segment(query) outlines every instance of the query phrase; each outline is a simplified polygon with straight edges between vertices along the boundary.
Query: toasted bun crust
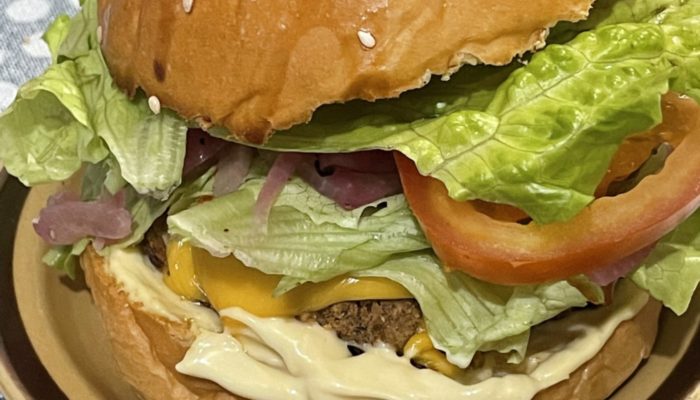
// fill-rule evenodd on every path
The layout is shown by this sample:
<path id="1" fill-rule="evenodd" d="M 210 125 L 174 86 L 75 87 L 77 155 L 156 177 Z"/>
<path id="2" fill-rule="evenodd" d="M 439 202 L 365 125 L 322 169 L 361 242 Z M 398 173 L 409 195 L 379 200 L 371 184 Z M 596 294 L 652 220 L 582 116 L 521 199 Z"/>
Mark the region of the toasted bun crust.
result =
<path id="1" fill-rule="evenodd" d="M 622 322 L 598 354 L 574 372 L 568 379 L 538 393 L 534 400 L 595 400 L 607 398 L 632 375 L 643 359 L 648 357 L 652 349 L 656 337 L 661 304 L 656 301 L 650 301 L 633 320 Z"/>
<path id="2" fill-rule="evenodd" d="M 182 0 L 99 0 L 103 52 L 117 84 L 132 95 L 139 87 L 185 117 L 206 124 L 224 125 L 239 139 L 257 143 L 263 142 L 273 130 L 285 129 L 308 120 L 319 105 L 359 98 L 369 100 L 392 97 L 426 84 L 431 74 L 448 75 L 466 63 L 507 64 L 513 57 L 542 46 L 548 29 L 560 20 L 575 21 L 586 17 L 593 0 L 502 0 L 485 2 L 480 0 L 420 0 L 386 1 L 368 0 L 348 1 L 324 0 L 270 1 L 195 0 L 189 13 L 184 11 Z"/>
<path id="3" fill-rule="evenodd" d="M 140 304 L 131 302 L 108 271 L 105 261 L 90 246 L 81 257 L 81 263 L 85 272 L 86 280 L 110 338 L 118 365 L 125 377 L 147 400 L 168 398 L 176 400 L 195 399 L 220 400 L 242 400 L 210 382 L 186 376 L 175 371 L 175 364 L 181 360 L 195 338 L 186 322 L 175 323 L 144 311 Z M 536 396 L 536 400 L 557 400 L 562 399 L 599 400 L 607 397 L 631 375 L 643 359 L 648 356 L 655 341 L 660 304 L 651 300 L 634 319 L 622 323 L 598 354 L 573 373 L 569 379 L 541 392 Z"/>
<path id="4" fill-rule="evenodd" d="M 85 272 L 86 281 L 110 339 L 117 364 L 127 381 L 146 399 L 192 400 L 196 399 L 219 400 L 236 400 L 237 398 L 213 383 L 183 375 L 177 372 L 174 367 L 184 356 L 194 338 L 187 322 L 178 323 L 172 322 L 144 311 L 141 304 L 131 302 L 107 269 L 104 259 L 90 247 L 81 255 L 81 264 Z"/>

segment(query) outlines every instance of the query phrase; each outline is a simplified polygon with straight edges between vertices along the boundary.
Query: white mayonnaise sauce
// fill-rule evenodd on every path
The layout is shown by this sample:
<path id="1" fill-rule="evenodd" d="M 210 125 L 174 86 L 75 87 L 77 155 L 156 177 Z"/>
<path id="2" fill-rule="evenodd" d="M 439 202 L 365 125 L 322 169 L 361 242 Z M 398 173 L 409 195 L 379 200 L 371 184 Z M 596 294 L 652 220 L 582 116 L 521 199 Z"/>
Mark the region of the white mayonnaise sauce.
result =
<path id="1" fill-rule="evenodd" d="M 181 373 L 214 381 L 231 392 L 252 399 L 268 400 L 307 399 L 319 400 L 362 399 L 448 399 L 530 399 L 539 391 L 568 378 L 569 374 L 595 355 L 602 347 L 620 323 L 635 316 L 647 302 L 649 296 L 629 283 L 623 282 L 618 288 L 613 306 L 573 313 L 565 319 L 551 322 L 552 337 L 567 337 L 570 341 L 554 345 L 556 352 L 551 348 L 529 355 L 527 361 L 532 367 L 529 374 L 511 374 L 491 377 L 475 384 L 465 385 L 431 370 L 413 368 L 408 358 L 397 356 L 393 350 L 381 347 L 367 348 L 364 354 L 352 357 L 345 343 L 333 333 L 316 325 L 302 323 L 294 319 L 276 318 L 260 318 L 237 308 L 224 310 L 220 315 L 242 322 L 247 328 L 237 334 L 202 332 L 176 368 Z"/>
<path id="2" fill-rule="evenodd" d="M 222 327 L 218 316 L 214 311 L 183 299 L 168 288 L 163 282 L 163 275 L 155 269 L 148 265 L 144 255 L 136 249 L 115 249 L 110 249 L 108 256 L 108 270 L 123 287 L 129 298 L 132 302 L 141 304 L 144 310 L 172 321 L 191 321 L 194 328 L 221 333 Z"/>

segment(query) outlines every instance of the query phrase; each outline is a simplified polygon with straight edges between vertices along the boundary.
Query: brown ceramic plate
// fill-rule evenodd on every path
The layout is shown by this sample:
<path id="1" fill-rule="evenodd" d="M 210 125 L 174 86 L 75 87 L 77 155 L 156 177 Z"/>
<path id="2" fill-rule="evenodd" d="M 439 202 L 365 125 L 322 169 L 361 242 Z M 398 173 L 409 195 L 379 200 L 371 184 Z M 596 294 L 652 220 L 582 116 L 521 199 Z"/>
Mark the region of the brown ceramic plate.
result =
<path id="1" fill-rule="evenodd" d="M 115 367 L 106 338 L 88 292 L 81 280 L 71 281 L 41 265 L 40 259 L 45 247 L 31 229 L 31 221 L 45 202 L 46 196 L 56 190 L 56 186 L 36 188 L 29 193 L 13 179 L 0 193 L 0 327 L 0 336 L 4 339 L 7 355 L 3 364 L 0 356 L 0 384 L 12 400 L 31 399 L 105 399 L 116 400 L 137 398 L 135 394 L 121 378 Z M 614 396 L 615 400 L 662 399 L 697 399 L 697 387 L 700 380 L 700 337 L 697 332 L 700 321 L 700 297 L 696 296 L 690 311 L 680 318 L 667 311 L 662 314 L 659 335 L 653 354 L 636 373 Z"/>

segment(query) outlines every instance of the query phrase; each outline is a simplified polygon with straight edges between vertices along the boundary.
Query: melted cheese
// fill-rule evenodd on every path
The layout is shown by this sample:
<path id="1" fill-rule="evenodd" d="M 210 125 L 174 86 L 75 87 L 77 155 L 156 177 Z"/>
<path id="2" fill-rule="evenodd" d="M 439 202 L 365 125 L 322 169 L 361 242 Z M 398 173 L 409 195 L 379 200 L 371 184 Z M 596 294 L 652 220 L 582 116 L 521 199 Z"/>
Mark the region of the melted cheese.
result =
<path id="1" fill-rule="evenodd" d="M 462 370 L 458 367 L 448 361 L 446 356 L 443 352 L 436 350 L 427 332 L 423 331 L 416 334 L 409 339 L 404 346 L 403 352 L 405 356 L 428 368 L 432 369 L 450 377 L 457 377 Z"/>
<path id="2" fill-rule="evenodd" d="M 331 400 L 364 398 L 371 399 L 530 399 L 540 390 L 560 382 L 599 351 L 620 323 L 635 316 L 648 300 L 648 295 L 635 288 L 633 284 L 623 282 L 618 289 L 616 301 L 612 306 L 577 312 L 563 319 L 550 322 L 552 344 L 550 349 L 528 355 L 529 373 L 514 373 L 503 376 L 492 377 L 471 385 L 462 384 L 432 370 L 419 370 L 411 366 L 409 358 L 397 356 L 393 350 L 383 347 L 366 348 L 364 354 L 352 357 L 346 344 L 332 333 L 316 325 L 305 324 L 290 318 L 263 318 L 255 316 L 239 308 L 223 310 L 221 315 L 239 322 L 247 327 L 233 335 L 229 333 L 218 334 L 205 332 L 198 337 L 184 358 L 176 367 L 181 373 L 214 381 L 231 392 L 252 399 L 298 399 Z M 564 342 L 555 342 L 560 337 L 569 339 Z"/>
<path id="3" fill-rule="evenodd" d="M 161 273 L 148 265 L 142 253 L 135 249 L 111 249 L 108 256 L 107 268 L 123 288 L 132 303 L 139 303 L 144 310 L 172 321 L 191 321 L 193 328 L 199 328 L 212 331 L 221 331 L 222 327 L 217 314 L 211 310 L 186 300 L 171 291 L 168 287 L 163 284 L 163 277 Z"/>
<path id="4" fill-rule="evenodd" d="M 276 316 L 295 316 L 305 312 L 318 310 L 340 302 L 373 299 L 397 299 L 410 298 L 411 294 L 400 285 L 389 280 L 380 278 L 363 278 L 341 277 L 325 282 L 304 284 L 282 295 L 274 297 L 272 293 L 282 277 L 275 275 L 267 275 L 253 268 L 247 267 L 232 256 L 221 258 L 213 256 L 205 250 L 194 247 L 186 243 L 170 243 L 168 250 L 168 266 L 175 266 L 164 281 L 172 290 L 186 298 L 197 301 L 203 292 L 215 309 L 220 310 L 233 307 L 240 307 L 255 315 L 263 317 Z"/>
<path id="5" fill-rule="evenodd" d="M 195 273 L 193 258 L 193 252 L 194 248 L 182 241 L 169 243 L 167 250 L 168 272 L 163 278 L 164 282 L 171 290 L 187 299 L 194 301 L 206 301 L 206 296 L 200 285 Z"/>

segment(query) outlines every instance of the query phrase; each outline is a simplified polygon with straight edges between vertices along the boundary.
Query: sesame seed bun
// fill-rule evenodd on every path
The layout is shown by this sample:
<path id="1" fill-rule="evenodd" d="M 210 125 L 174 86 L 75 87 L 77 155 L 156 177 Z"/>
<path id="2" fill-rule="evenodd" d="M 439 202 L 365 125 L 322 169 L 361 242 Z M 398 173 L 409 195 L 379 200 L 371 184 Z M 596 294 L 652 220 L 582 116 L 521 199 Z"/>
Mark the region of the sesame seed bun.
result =
<path id="1" fill-rule="evenodd" d="M 309 120 L 313 111 L 321 105 L 357 99 L 373 100 L 398 96 L 402 92 L 425 85 L 432 74 L 447 76 L 466 63 L 505 64 L 518 55 L 542 46 L 549 28 L 560 20 L 575 21 L 586 17 L 593 0 L 504 0 L 488 2 L 469 0 L 339 1 L 335 0 L 257 1 L 203 0 L 188 1 L 100 0 L 101 41 L 104 55 L 117 84 L 131 95 L 140 87 L 150 96 L 156 96 L 161 104 L 205 125 L 214 124 L 226 127 L 237 139 L 257 143 L 264 142 L 274 130 L 284 129 Z"/>

